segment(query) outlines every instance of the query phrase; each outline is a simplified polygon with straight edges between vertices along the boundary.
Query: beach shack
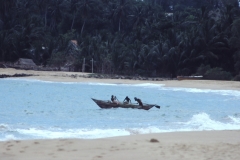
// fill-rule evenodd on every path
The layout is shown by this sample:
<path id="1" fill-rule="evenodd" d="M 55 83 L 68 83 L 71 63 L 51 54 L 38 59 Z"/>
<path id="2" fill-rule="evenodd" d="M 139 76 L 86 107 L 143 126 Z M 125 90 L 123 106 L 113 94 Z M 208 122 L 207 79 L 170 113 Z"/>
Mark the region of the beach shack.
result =
<path id="1" fill-rule="evenodd" d="M 33 68 L 38 66 L 32 61 L 34 60 L 31 59 L 20 58 L 13 64 L 16 66 L 26 68 L 24 67 L 29 68 Z"/>

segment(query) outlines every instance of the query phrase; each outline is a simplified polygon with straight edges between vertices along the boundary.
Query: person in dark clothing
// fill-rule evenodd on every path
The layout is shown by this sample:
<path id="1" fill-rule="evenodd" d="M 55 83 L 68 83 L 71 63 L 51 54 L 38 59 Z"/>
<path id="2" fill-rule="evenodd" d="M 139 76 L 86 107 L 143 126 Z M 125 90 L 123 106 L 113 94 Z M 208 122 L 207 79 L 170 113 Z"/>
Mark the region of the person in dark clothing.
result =
<path id="1" fill-rule="evenodd" d="M 125 104 L 129 104 L 129 101 L 131 104 L 131 101 L 129 97 L 127 95 L 123 102 Z"/>
<path id="2" fill-rule="evenodd" d="M 111 101 L 114 102 L 115 99 L 113 98 L 115 98 L 113 94 L 111 97 Z"/>
<path id="3" fill-rule="evenodd" d="M 112 95 L 111 98 L 112 103 L 114 103 L 118 104 L 119 103 L 116 96 Z"/>
<path id="4" fill-rule="evenodd" d="M 134 97 L 134 100 L 137 101 L 140 106 L 143 106 L 143 104 L 141 100 L 141 99 Z"/>

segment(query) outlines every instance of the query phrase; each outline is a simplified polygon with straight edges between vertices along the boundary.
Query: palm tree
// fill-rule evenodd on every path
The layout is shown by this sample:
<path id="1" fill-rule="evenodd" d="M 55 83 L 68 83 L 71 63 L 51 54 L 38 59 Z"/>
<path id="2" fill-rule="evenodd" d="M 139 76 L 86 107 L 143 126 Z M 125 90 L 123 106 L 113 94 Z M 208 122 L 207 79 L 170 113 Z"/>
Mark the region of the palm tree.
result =
<path id="1" fill-rule="evenodd" d="M 119 2 L 118 2 L 115 10 L 114 13 L 113 17 L 114 19 L 117 23 L 118 27 L 118 30 L 120 33 L 122 24 L 125 20 L 125 19 L 129 13 L 128 13 L 131 9 L 130 10 L 131 6 L 131 5 L 130 1 L 126 0 L 119 0 Z"/>
<path id="2" fill-rule="evenodd" d="M 12 60 L 11 58 L 11 54 L 10 56 L 11 52 L 10 53 L 11 49 L 11 38 L 12 40 L 11 34 L 7 31 L 1 31 L 0 34 L 0 54 L 1 58 L 0 56 L 0 61 L 10 61 Z"/>
<path id="3" fill-rule="evenodd" d="M 144 7 L 142 6 L 134 6 L 134 10 L 133 14 L 127 16 L 131 18 L 129 19 L 132 20 L 133 24 L 133 29 L 135 29 L 138 25 L 141 29 L 141 26 L 143 26 L 145 21 L 146 20 L 144 16 L 145 12 Z"/>
<path id="4" fill-rule="evenodd" d="M 49 4 L 48 0 L 34 0 L 32 1 L 31 1 L 33 5 L 34 8 L 34 12 L 37 12 L 38 15 L 43 18 L 43 22 L 45 30 L 46 30 L 47 25 L 47 21 L 48 11 L 50 3 Z"/>
<path id="5" fill-rule="evenodd" d="M 10 12 L 12 11 L 14 6 L 15 6 L 15 0 L 7 0 L 9 1 L 4 0 L 0 0 L 1 5 L 0 8 L 0 20 L 1 18 L 4 22 L 6 19 L 6 18 L 10 16 Z"/>
<path id="6" fill-rule="evenodd" d="M 95 0 L 83 0 L 79 2 L 78 1 L 78 5 L 80 12 L 81 10 L 81 17 L 82 15 L 83 23 L 81 28 L 81 32 L 80 34 L 82 38 L 83 31 L 86 23 L 86 21 L 89 17 L 94 7 L 97 7 L 99 2 Z"/>
<path id="7" fill-rule="evenodd" d="M 77 14 L 79 12 L 78 1 L 79 0 L 70 0 L 69 4 L 70 2 L 69 6 L 70 5 L 69 9 L 70 7 L 70 11 L 73 15 L 73 17 L 71 25 L 71 30 L 72 30 L 74 25 Z"/>
<path id="8" fill-rule="evenodd" d="M 50 24 L 49 26 L 51 31 L 56 33 L 57 35 L 58 33 L 58 26 L 57 28 L 58 24 L 62 21 L 63 14 L 66 10 L 68 5 L 67 6 L 67 1 L 63 0 L 52 0 L 48 3 L 50 3 L 49 8 L 50 20 Z"/>

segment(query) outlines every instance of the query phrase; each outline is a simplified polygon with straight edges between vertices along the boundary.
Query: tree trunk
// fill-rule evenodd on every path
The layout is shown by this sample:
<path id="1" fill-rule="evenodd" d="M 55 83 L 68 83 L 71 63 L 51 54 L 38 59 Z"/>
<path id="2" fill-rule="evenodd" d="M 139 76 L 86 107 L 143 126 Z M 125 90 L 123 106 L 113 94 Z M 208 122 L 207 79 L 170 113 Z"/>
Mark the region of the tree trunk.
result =
<path id="1" fill-rule="evenodd" d="M 86 19 L 85 19 L 81 29 L 81 36 L 82 38 L 83 30 L 85 25 Z"/>
<path id="2" fill-rule="evenodd" d="M 74 14 L 74 15 L 71 26 L 71 30 L 72 30 L 75 20 L 76 14 Z"/>
<path id="3" fill-rule="evenodd" d="M 47 22 L 47 8 L 46 6 L 45 13 L 44 22 L 45 24 L 44 23 L 44 27 L 46 30 Z"/>
<path id="4" fill-rule="evenodd" d="M 120 17 L 119 23 L 119 27 L 118 28 L 120 33 L 121 27 L 121 19 Z"/>

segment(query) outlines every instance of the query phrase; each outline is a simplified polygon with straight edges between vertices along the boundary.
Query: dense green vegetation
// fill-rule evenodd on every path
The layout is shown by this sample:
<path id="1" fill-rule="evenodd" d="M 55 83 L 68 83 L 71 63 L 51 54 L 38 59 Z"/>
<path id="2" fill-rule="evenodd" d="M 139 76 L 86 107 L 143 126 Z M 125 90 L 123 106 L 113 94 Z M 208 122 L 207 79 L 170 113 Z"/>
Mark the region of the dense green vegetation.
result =
<path id="1" fill-rule="evenodd" d="M 91 71 L 92 57 L 94 61 L 94 71 L 101 73 L 112 73 L 133 75 L 138 74 L 148 76 L 153 76 L 174 77 L 178 75 L 193 75 L 195 74 L 208 75 L 209 79 L 214 79 L 214 75 L 220 75 L 221 79 L 230 79 L 235 77 L 239 80 L 240 68 L 240 12 L 238 0 L 0 0 L 0 61 L 9 62 L 15 61 L 19 58 L 32 58 L 36 64 L 62 66 L 67 63 L 72 65 L 75 71 L 81 71 L 84 58 L 86 63 L 86 71 Z M 71 47 L 70 40 L 77 40 L 78 47 Z"/>

